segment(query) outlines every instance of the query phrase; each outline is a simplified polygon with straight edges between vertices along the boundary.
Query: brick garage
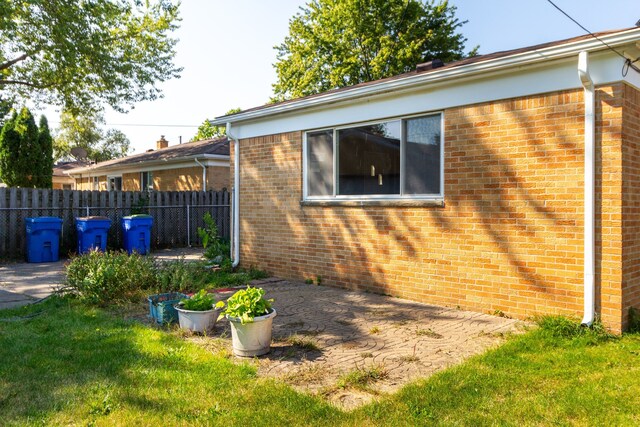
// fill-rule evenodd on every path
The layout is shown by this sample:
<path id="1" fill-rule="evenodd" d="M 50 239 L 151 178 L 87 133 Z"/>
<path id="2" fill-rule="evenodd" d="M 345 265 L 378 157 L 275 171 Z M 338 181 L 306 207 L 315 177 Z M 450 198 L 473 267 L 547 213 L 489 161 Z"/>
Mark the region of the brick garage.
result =
<path id="1" fill-rule="evenodd" d="M 584 189 L 585 101 L 579 81 L 572 88 L 440 108 L 444 127 L 444 196 L 441 204 L 384 203 L 372 207 L 365 201 L 306 204 L 304 190 L 304 131 L 332 124 L 317 112 L 292 114 L 289 119 L 278 117 L 266 129 L 282 127 L 285 132 L 262 135 L 251 118 L 223 117 L 220 122 L 230 122 L 240 144 L 240 259 L 243 265 L 255 265 L 281 277 L 299 280 L 321 276 L 323 284 L 388 294 L 414 300 L 523 318 L 537 314 L 582 315 L 584 296 Z M 640 131 L 640 94 L 634 80 L 596 85 L 595 262 L 596 310 L 606 325 L 617 333 L 626 327 L 629 307 L 640 308 Z M 389 107 L 389 95 L 385 93 L 376 110 L 376 100 L 366 101 L 371 120 L 386 118 L 380 112 Z M 319 124 L 288 131 L 304 122 L 304 114 Z M 566 65 L 551 64 L 560 79 Z M 352 108 L 359 112 L 364 102 L 359 99 Z M 585 39 L 558 42 L 557 46 L 580 42 Z M 340 110 L 340 104 L 334 103 L 326 109 Z M 505 76 L 497 76 L 493 85 L 499 85 Z M 640 31 L 633 30 L 635 39 L 640 39 Z M 426 111 L 416 104 L 415 113 Z M 603 59 L 593 67 L 606 66 Z M 611 54 L 606 59 L 617 63 Z M 354 123 L 367 121 L 356 117 Z"/>

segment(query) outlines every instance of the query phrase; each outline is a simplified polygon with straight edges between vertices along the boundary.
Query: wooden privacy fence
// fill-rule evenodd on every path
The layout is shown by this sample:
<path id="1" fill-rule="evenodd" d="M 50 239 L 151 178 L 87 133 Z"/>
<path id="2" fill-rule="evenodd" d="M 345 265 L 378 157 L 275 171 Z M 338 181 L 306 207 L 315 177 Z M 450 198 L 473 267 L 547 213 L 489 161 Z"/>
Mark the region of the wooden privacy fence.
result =
<path id="1" fill-rule="evenodd" d="M 121 217 L 142 212 L 152 215 L 154 219 L 151 235 L 151 248 L 185 247 L 202 244 L 196 230 L 204 225 L 203 219 L 207 211 L 215 219 L 221 237 L 230 238 L 230 193 L 226 191 L 182 192 L 174 191 L 160 192 L 85 191 L 11 188 L 0 188 L 0 258 L 23 258 L 26 253 L 26 239 L 25 218 L 33 217 L 52 216 L 62 218 L 63 224 L 61 239 L 61 256 L 76 251 L 77 247 L 75 217 L 100 216 L 108 217 L 112 222 L 108 235 L 107 244 L 110 249 L 122 249 Z"/>

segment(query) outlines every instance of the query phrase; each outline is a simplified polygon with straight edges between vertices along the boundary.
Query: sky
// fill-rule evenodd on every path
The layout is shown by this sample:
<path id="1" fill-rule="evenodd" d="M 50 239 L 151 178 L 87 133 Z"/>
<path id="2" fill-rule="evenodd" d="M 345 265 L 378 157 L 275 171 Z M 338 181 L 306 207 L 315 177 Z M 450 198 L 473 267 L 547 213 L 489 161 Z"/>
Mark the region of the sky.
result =
<path id="1" fill-rule="evenodd" d="M 181 7 L 182 26 L 175 34 L 179 40 L 175 63 L 184 68 L 180 78 L 166 82 L 160 86 L 165 97 L 151 102 L 138 103 L 128 114 L 121 114 L 107 108 L 105 113 L 106 129 L 113 128 L 123 131 L 131 141 L 135 153 L 155 147 L 155 143 L 163 134 L 171 145 L 188 141 L 195 135 L 197 128 L 205 119 L 223 115 L 232 107 L 246 109 L 264 104 L 269 100 L 276 75 L 272 65 L 276 59 L 276 51 L 272 48 L 281 43 L 287 34 L 289 21 L 307 1 L 301 0 L 183 0 Z M 467 39 L 467 51 L 479 44 L 481 54 L 523 47 L 585 34 L 583 30 L 564 16 L 545 0 L 449 0 L 457 9 L 456 16 L 462 21 L 469 21 L 459 29 Z M 640 18 L 640 0 L 553 0 L 557 4 L 591 32 L 632 27 Z M 45 112 L 53 128 L 58 124 L 59 113 L 50 107 Z"/>

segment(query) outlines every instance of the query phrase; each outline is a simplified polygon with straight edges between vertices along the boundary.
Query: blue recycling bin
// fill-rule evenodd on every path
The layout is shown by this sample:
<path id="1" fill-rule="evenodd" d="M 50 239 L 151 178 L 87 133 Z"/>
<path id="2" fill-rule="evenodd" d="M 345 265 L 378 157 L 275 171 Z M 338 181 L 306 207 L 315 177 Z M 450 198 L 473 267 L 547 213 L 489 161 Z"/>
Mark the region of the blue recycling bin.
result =
<path id="1" fill-rule="evenodd" d="M 31 263 L 54 262 L 59 261 L 59 252 L 60 238 L 62 227 L 62 219 L 57 217 L 39 217 L 35 218 L 25 218 L 26 231 L 27 261 Z"/>
<path id="2" fill-rule="evenodd" d="M 83 254 L 95 249 L 102 251 L 106 251 L 107 239 L 108 231 L 111 225 L 111 221 L 108 217 L 94 216 L 87 217 L 80 217 L 76 218 L 77 243 L 77 248 L 78 254 Z"/>
<path id="3" fill-rule="evenodd" d="M 153 216 L 141 214 L 122 217 L 121 224 L 122 225 L 124 249 L 130 254 L 134 251 L 142 255 L 147 255 L 150 251 L 150 246 L 151 230 L 153 223 Z"/>

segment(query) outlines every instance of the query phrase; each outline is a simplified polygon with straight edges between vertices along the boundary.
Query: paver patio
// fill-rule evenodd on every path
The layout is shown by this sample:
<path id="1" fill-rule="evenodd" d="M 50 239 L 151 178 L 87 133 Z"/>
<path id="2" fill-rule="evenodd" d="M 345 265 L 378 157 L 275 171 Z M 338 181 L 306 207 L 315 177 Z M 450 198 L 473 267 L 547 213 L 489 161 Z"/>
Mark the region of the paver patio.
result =
<path id="1" fill-rule="evenodd" d="M 378 393 L 394 392 L 407 383 L 434 373 L 501 342 L 505 333 L 521 331 L 522 322 L 490 315 L 418 303 L 386 296 L 273 279 L 253 283 L 264 288 L 268 298 L 274 298 L 278 314 L 274 321 L 272 350 L 270 354 L 254 360 L 260 375 L 278 378 L 301 390 L 322 394 L 338 405 L 347 408 L 357 406 L 374 398 L 376 393 L 334 387 L 338 378 L 351 371 L 376 366 L 386 372 L 386 377 L 372 386 Z M 217 326 L 215 336 L 229 336 L 228 323 L 221 320 Z M 203 343 L 210 338 L 193 338 Z M 230 340 L 225 338 L 225 345 L 230 348 Z M 318 350 L 309 349 L 309 343 L 313 344 Z"/>

